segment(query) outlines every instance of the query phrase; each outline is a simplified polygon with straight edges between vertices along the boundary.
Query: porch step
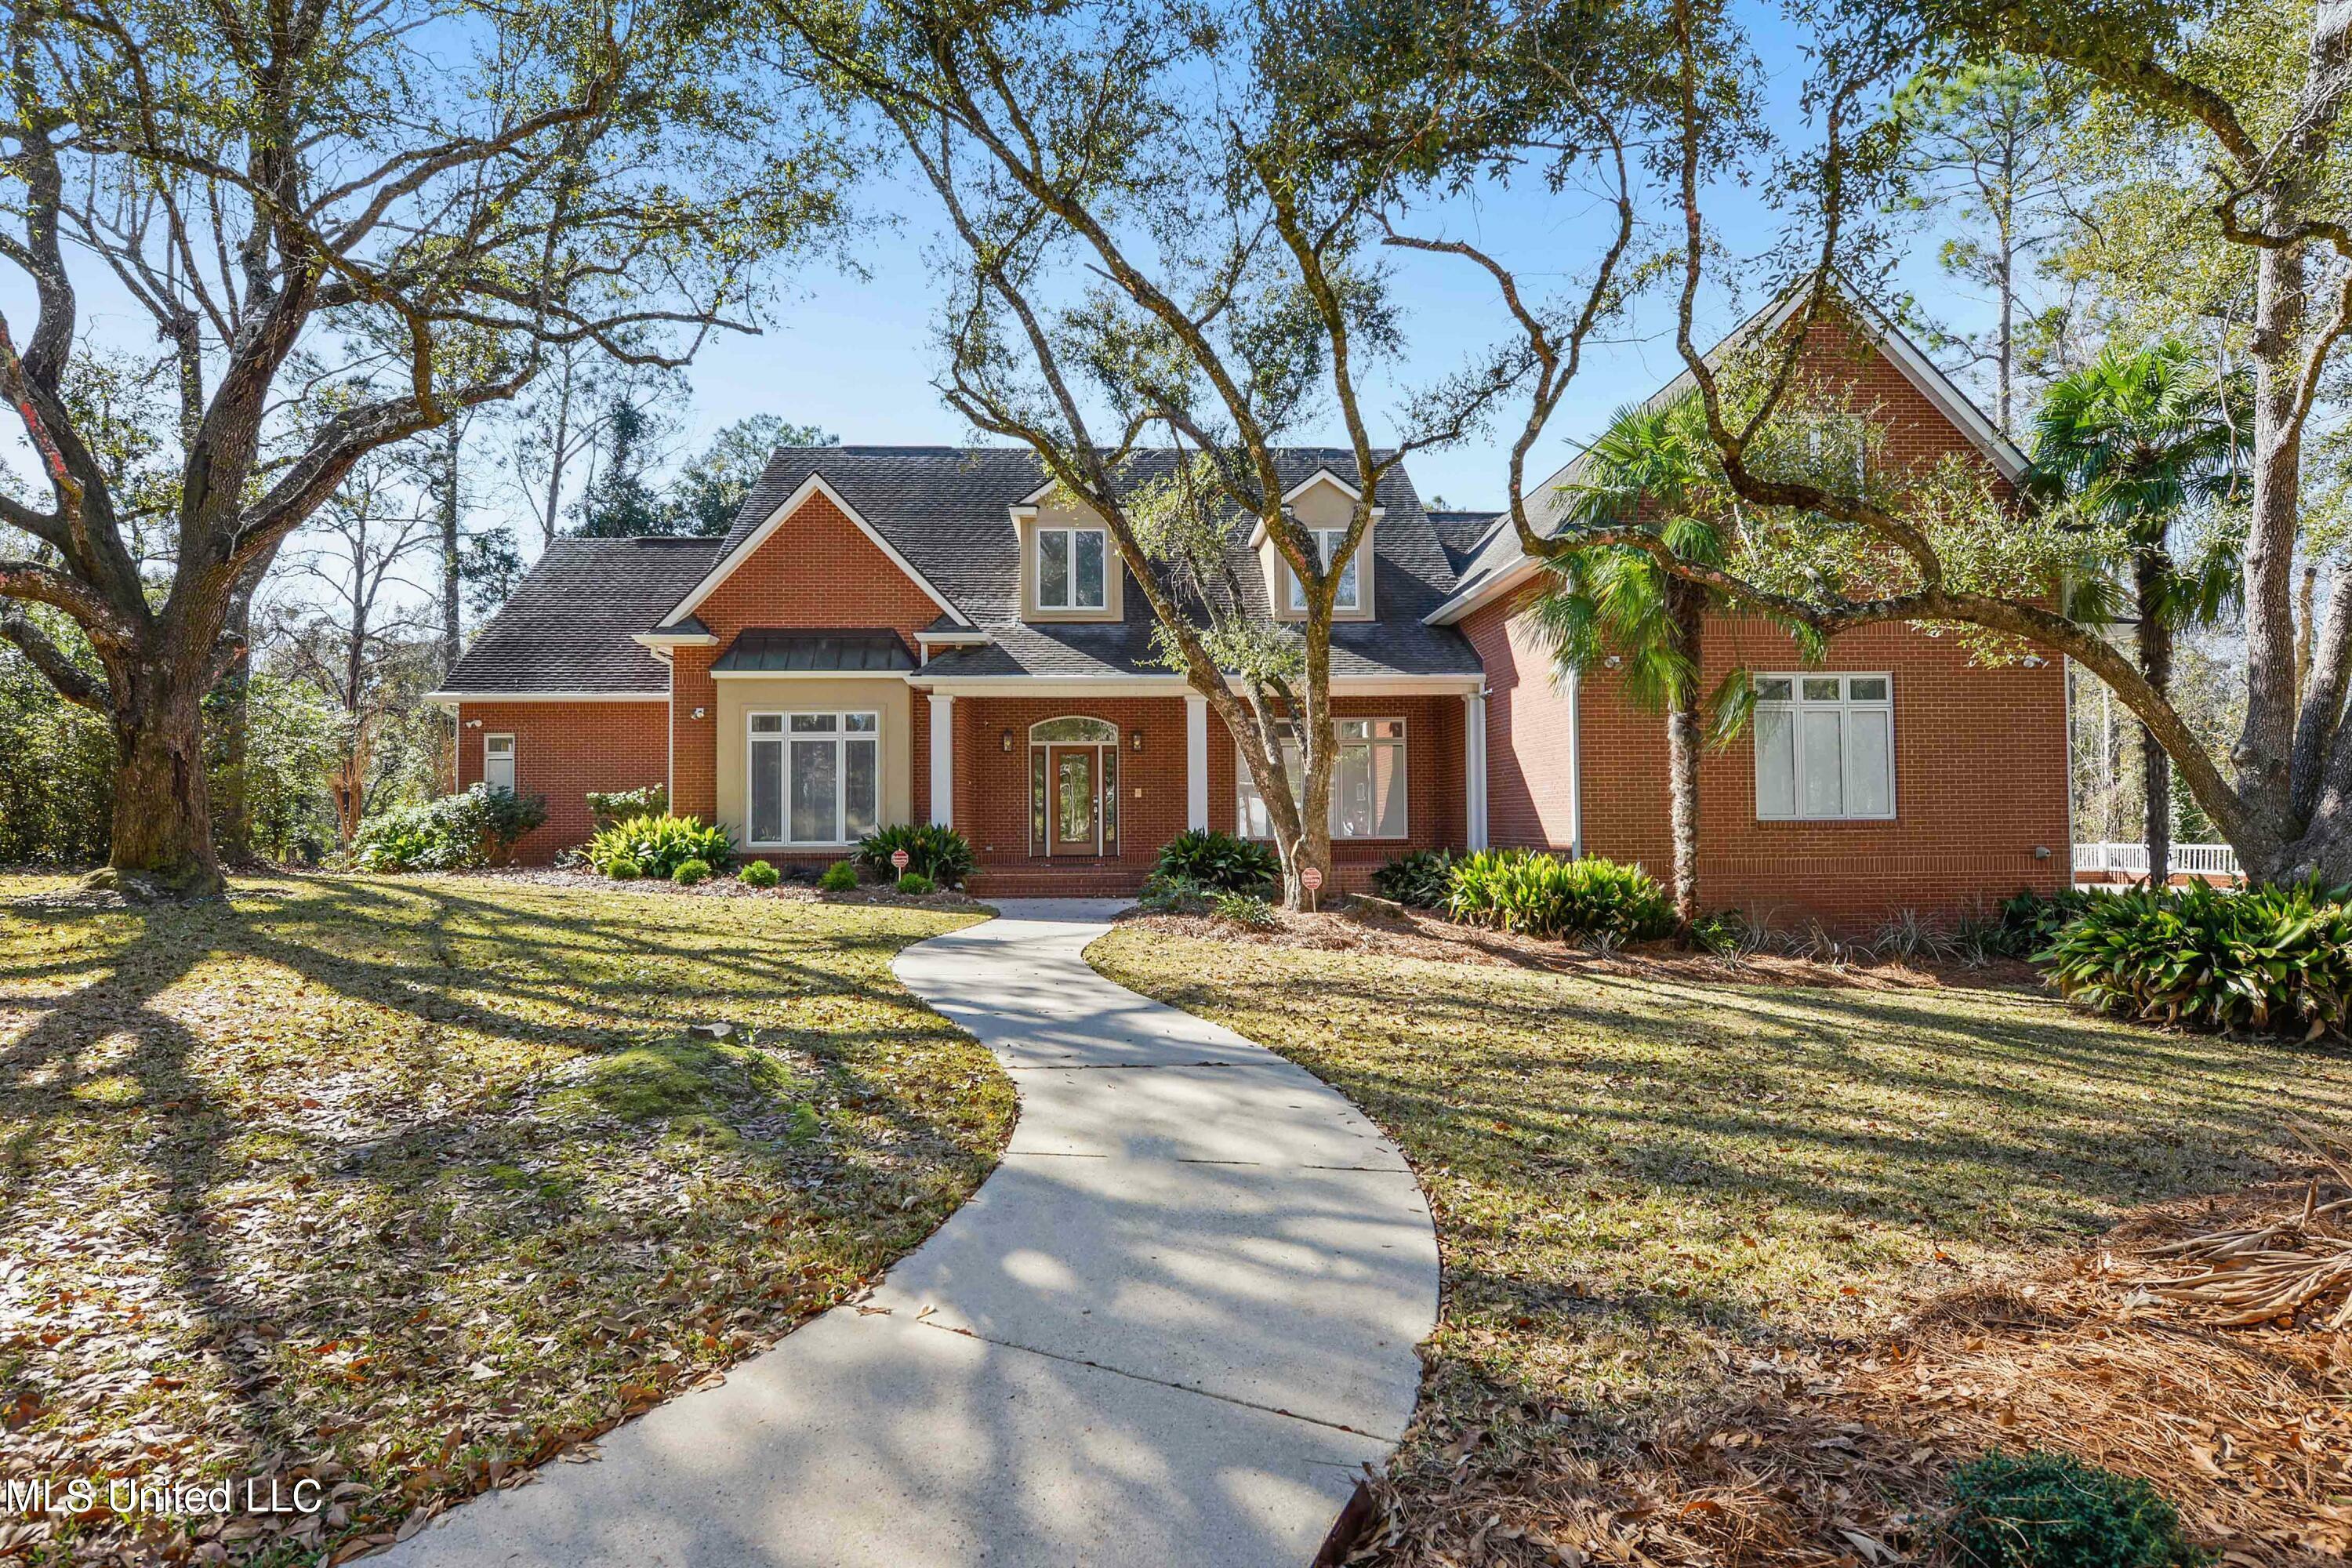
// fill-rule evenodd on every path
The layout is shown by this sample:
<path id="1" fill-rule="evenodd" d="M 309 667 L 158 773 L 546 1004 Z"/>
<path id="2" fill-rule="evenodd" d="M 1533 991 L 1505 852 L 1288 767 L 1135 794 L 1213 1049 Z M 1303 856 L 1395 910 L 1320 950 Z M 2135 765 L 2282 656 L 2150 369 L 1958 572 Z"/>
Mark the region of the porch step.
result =
<path id="1" fill-rule="evenodd" d="M 966 890 L 975 899 L 1045 897 L 1124 897 L 1138 892 L 1146 873 L 1140 869 L 1118 868 L 1073 868 L 1031 870 L 980 868 L 966 879 Z"/>

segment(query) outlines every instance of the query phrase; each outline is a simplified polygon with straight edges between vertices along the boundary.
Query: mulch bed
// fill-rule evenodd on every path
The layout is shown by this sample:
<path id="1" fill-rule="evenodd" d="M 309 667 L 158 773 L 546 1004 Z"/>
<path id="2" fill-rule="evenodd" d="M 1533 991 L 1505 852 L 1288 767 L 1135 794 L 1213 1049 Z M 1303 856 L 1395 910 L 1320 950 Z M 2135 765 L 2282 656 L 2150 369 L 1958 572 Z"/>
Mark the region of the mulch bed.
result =
<path id="1" fill-rule="evenodd" d="M 1335 910 L 1309 914 L 1276 910 L 1273 926 L 1255 928 L 1213 915 L 1185 916 L 1128 912 L 1122 922 L 1195 939 L 1256 943 L 1274 947 L 1359 952 L 1423 961 L 1513 966 L 1575 975 L 1631 977 L 1706 984 L 1751 984 L 1889 991 L 1951 986 L 2040 989 L 2039 973 L 2023 963 L 2000 959 L 1975 967 L 1916 960 L 1837 959 L 1761 952 L 1728 957 L 1683 948 L 1665 941 L 1602 950 L 1455 923 L 1423 911 L 1356 900 Z"/>

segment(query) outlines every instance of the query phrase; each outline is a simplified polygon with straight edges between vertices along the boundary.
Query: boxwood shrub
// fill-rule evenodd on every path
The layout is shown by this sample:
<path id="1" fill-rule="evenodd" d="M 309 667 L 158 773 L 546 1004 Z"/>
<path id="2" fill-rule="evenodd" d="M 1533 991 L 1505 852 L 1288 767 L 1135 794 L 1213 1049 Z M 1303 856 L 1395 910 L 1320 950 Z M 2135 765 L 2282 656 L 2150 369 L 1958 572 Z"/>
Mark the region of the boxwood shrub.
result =
<path id="1" fill-rule="evenodd" d="M 2315 881 L 2289 886 L 2262 886 L 2233 892 L 2201 884 L 2177 891 L 2143 888 L 2090 897 L 2036 958 L 2050 967 L 2050 978 L 2069 998 L 2127 1018 L 2210 1031 L 2241 1030 L 2316 1037 L 2347 1033 L 2347 1005 L 2352 1005 L 2352 889 L 2327 889 Z"/>
<path id="2" fill-rule="evenodd" d="M 757 889 L 772 889 L 778 886 L 782 876 L 773 863 L 764 860 L 751 860 L 741 868 L 739 879 L 743 884 Z"/>
<path id="3" fill-rule="evenodd" d="M 2124 1477 L 2062 1453 L 2038 1452 L 2011 1455 L 1996 1450 L 1953 1471 L 1953 1508 L 1943 1527 L 1949 1557 L 1962 1568 L 2197 1568 L 2216 1555 L 2189 1542 L 2174 1506 L 2144 1479 Z"/>
<path id="4" fill-rule="evenodd" d="M 891 858 L 895 851 L 904 848 L 908 854 L 908 872 L 923 876 L 940 887 L 959 887 L 975 866 L 975 857 L 968 839 L 951 828 L 927 824 L 902 824 L 884 827 L 858 841 L 856 858 L 877 877 L 896 879 L 899 874 Z"/>
<path id="5" fill-rule="evenodd" d="M 705 874 L 730 864 L 735 855 L 731 837 L 724 826 L 703 824 L 695 816 L 644 816 L 621 821 L 594 834 L 585 849 L 586 859 L 599 871 L 611 876 L 614 861 L 625 859 L 634 862 L 644 876 L 671 879 L 681 865 L 694 859 L 703 863 Z"/>
<path id="6" fill-rule="evenodd" d="M 1640 868 L 1593 857 L 1564 860 L 1548 853 L 1509 849 L 1476 851 L 1454 862 L 1446 910 L 1458 921 L 1540 937 L 1603 937 L 1641 941 L 1670 934 L 1675 927 L 1672 907 L 1659 885 Z"/>
<path id="7" fill-rule="evenodd" d="M 1271 846 L 1215 830 L 1188 829 L 1168 842 L 1161 850 L 1154 871 L 1160 877 L 1182 880 L 1204 889 L 1258 894 L 1276 884 L 1280 877 L 1280 859 Z"/>
<path id="8" fill-rule="evenodd" d="M 854 891 L 859 884 L 855 866 L 849 859 L 830 862 L 819 878 L 818 886 L 822 890 L 833 893 L 844 893 Z"/>

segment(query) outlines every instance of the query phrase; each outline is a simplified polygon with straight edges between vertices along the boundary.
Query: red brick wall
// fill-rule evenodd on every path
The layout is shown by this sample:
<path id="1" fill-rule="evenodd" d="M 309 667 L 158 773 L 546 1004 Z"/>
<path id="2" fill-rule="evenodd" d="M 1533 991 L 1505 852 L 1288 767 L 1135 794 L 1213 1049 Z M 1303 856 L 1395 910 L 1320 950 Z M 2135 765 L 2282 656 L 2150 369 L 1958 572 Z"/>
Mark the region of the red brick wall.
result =
<path id="1" fill-rule="evenodd" d="M 457 786 L 461 791 L 482 780 L 484 735 L 512 732 L 516 737 L 518 793 L 546 796 L 549 819 L 518 844 L 517 859 L 524 864 L 547 864 L 561 848 L 584 842 L 593 829 L 584 795 L 635 788 L 663 783 L 667 770 L 667 705 L 661 702 L 466 703 L 458 708 Z"/>
<path id="2" fill-rule="evenodd" d="M 1570 700 L 1566 684 L 1555 684 L 1551 656 L 1512 618 L 1517 599 L 1484 605 L 1459 624 L 1486 670 L 1488 842 L 1497 846 L 1568 847 L 1574 837 L 1574 760 Z"/>
<path id="3" fill-rule="evenodd" d="M 972 884 L 980 895 L 1114 894 L 1132 891 L 1150 871 L 1162 846 L 1184 829 L 1186 811 L 1186 721 L 1183 699 L 964 698 L 955 701 L 955 823 L 973 847 L 982 870 Z M 1039 721 L 1067 716 L 1100 719 L 1117 725 L 1120 734 L 1118 852 L 1100 858 L 1032 856 L 1029 842 L 1029 727 Z M 1136 752 L 1128 740 L 1139 729 L 1144 733 L 1144 750 Z M 1014 736 L 1012 752 L 1003 750 L 1002 734 L 1009 729 Z M 919 786 L 919 803 L 928 811 L 928 783 Z"/>
<path id="4" fill-rule="evenodd" d="M 1402 718 L 1406 721 L 1408 794 L 1406 838 L 1333 841 L 1334 883 L 1345 890 L 1366 890 L 1373 869 L 1409 849 L 1461 845 L 1466 834 L 1463 700 L 1458 694 L 1404 697 L 1334 697 L 1331 707 L 1337 717 Z M 1209 825 L 1229 833 L 1237 830 L 1239 752 L 1231 734 L 1212 714 L 1209 740 Z"/>
<path id="5" fill-rule="evenodd" d="M 898 631 L 915 652 L 914 633 L 940 618 L 940 606 L 822 493 L 814 493 L 693 612 L 719 640 L 712 648 L 678 647 L 672 670 L 677 775 L 672 784 L 673 809 L 709 819 L 715 816 L 715 689 L 708 672 L 742 629 L 757 626 L 820 629 L 889 628 Z M 927 721 L 919 710 L 915 723 L 918 816 L 927 816 Z M 706 710 L 705 720 L 692 719 L 697 707 Z"/>

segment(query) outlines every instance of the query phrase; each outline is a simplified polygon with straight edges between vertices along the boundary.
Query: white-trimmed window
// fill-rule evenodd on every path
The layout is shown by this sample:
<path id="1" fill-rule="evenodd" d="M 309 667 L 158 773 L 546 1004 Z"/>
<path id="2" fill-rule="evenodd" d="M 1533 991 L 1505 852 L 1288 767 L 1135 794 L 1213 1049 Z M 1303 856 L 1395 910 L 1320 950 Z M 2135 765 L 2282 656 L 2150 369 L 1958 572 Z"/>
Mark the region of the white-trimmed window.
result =
<path id="1" fill-rule="evenodd" d="M 1895 816 L 1891 680 L 1887 674 L 1789 674 L 1758 675 L 1754 726 L 1758 816 L 1766 820 L 1888 819 Z"/>
<path id="2" fill-rule="evenodd" d="M 1334 594 L 1334 611 L 1351 612 L 1360 608 L 1358 564 L 1360 551 L 1349 558 L 1339 576 Z M 1347 529 L 1309 530 L 1315 542 L 1319 563 L 1328 573 L 1335 553 L 1345 542 Z M 1295 574 L 1286 573 L 1289 579 L 1289 610 L 1302 613 L 1307 607 L 1305 586 Z"/>
<path id="3" fill-rule="evenodd" d="M 1035 601 L 1039 610 L 1081 610 L 1107 608 L 1108 557 L 1107 531 L 1097 528 L 1046 527 L 1036 529 L 1036 573 Z"/>
<path id="4" fill-rule="evenodd" d="M 483 736 L 483 782 L 486 785 L 513 792 L 517 787 L 517 737 L 511 733 L 492 733 Z"/>
<path id="5" fill-rule="evenodd" d="M 748 841 L 754 847 L 837 846 L 851 843 L 876 830 L 880 773 L 878 715 L 873 712 L 753 713 L 748 720 Z"/>
<path id="6" fill-rule="evenodd" d="M 1339 719 L 1333 723 L 1336 742 L 1328 822 L 1333 839 L 1400 839 L 1408 836 L 1409 776 L 1404 719 Z M 1273 837 L 1270 816 L 1245 765 L 1237 763 L 1237 823 L 1242 837 L 1265 839 Z M 1296 742 L 1285 742 L 1283 761 L 1294 795 L 1303 788 L 1304 763 Z"/>

